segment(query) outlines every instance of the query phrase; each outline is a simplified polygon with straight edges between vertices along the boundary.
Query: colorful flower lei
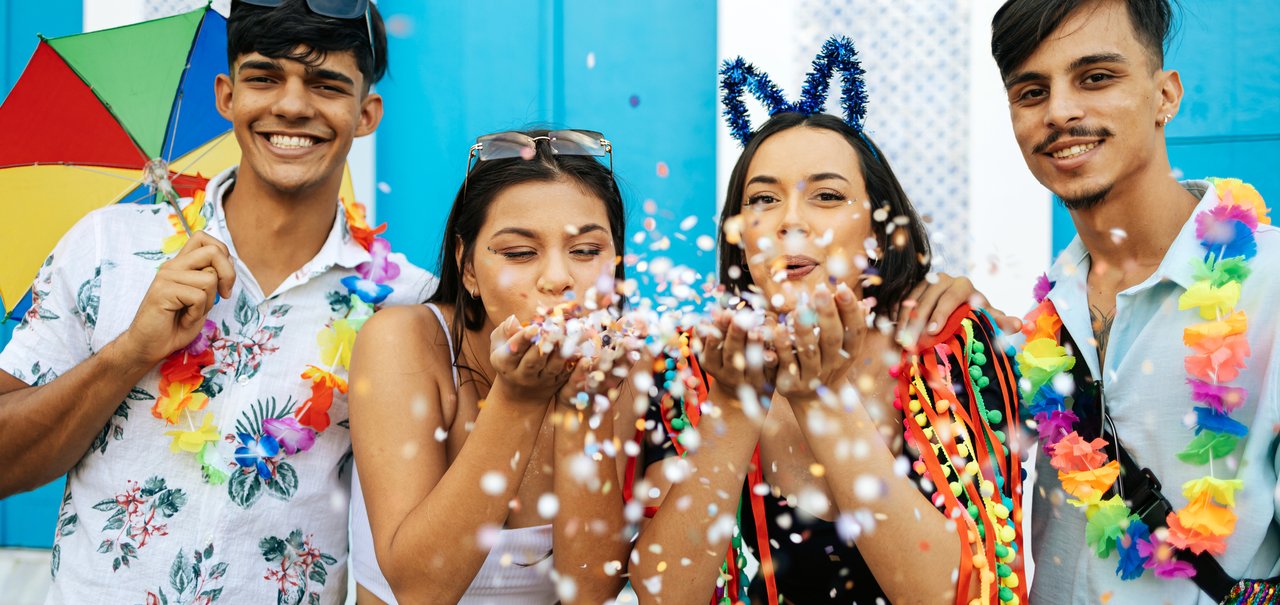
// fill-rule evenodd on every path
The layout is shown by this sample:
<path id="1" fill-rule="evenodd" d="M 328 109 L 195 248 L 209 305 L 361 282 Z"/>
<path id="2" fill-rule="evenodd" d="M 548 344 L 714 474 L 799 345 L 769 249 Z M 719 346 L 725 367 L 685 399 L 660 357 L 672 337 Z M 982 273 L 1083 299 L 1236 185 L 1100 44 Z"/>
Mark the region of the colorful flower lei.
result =
<path id="1" fill-rule="evenodd" d="M 317 333 L 320 365 L 307 365 L 299 376 L 310 384 L 311 396 L 285 416 L 262 418 L 255 434 L 243 432 L 225 435 L 226 442 L 239 444 L 234 453 L 234 463 L 243 473 L 256 472 L 265 480 L 271 480 L 279 463 L 286 457 L 307 451 L 332 422 L 329 415 L 335 391 L 347 393 L 347 381 L 336 373 L 339 367 L 348 369 L 356 334 L 375 310 L 394 290 L 387 283 L 399 277 L 400 268 L 390 257 L 391 249 L 388 241 L 379 237 L 387 225 L 371 228 L 367 225 L 364 205 L 340 198 L 350 235 L 359 245 L 370 253 L 371 259 L 356 266 L 357 275 L 342 278 L 341 282 L 348 292 L 348 310 L 344 317 L 333 321 Z M 235 469 L 218 454 L 217 444 L 225 437 L 213 423 L 213 414 L 206 410 L 197 428 L 190 413 L 205 409 L 210 396 L 202 389 L 206 378 L 218 371 L 209 369 L 215 362 L 212 344 L 217 338 L 218 326 L 207 319 L 203 328 L 190 345 L 171 354 L 161 366 L 159 392 L 151 411 L 155 417 L 175 426 L 184 418 L 189 430 L 178 429 L 165 432 L 172 437 L 171 451 L 192 453 L 201 464 L 205 480 L 212 484 L 221 484 L 229 478 L 228 469 Z M 194 229 L 202 229 L 205 222 L 201 211 L 205 202 L 205 191 L 197 191 L 192 202 L 182 212 Z M 188 237 L 175 213 L 169 217 L 177 233 L 165 239 L 164 249 L 172 253 L 185 245 Z"/>
<path id="2" fill-rule="evenodd" d="M 1166 517 L 1167 529 L 1152 530 L 1131 510 L 1120 495 L 1103 498 L 1120 476 L 1119 462 L 1108 459 L 1106 439 L 1084 440 L 1074 428 L 1080 419 L 1067 407 L 1058 378 L 1074 367 L 1075 360 L 1060 343 L 1061 320 L 1047 294 L 1051 286 L 1043 276 L 1034 289 L 1039 306 L 1028 315 L 1023 329 L 1028 341 L 1016 360 L 1023 379 L 1023 393 L 1044 451 L 1075 506 L 1086 511 L 1086 544 L 1101 558 L 1108 558 L 1114 548 L 1120 557 L 1116 572 L 1123 580 L 1137 579 L 1149 568 L 1162 578 L 1193 577 L 1195 568 L 1174 556 L 1180 550 L 1221 555 L 1236 523 L 1234 494 L 1244 486 L 1242 481 L 1215 478 L 1213 461 L 1230 455 L 1249 429 L 1229 415 L 1247 400 L 1247 389 L 1226 384 L 1237 378 L 1251 352 L 1246 338 L 1247 316 L 1235 307 L 1250 269 L 1247 261 L 1257 254 L 1255 235 L 1259 223 L 1270 224 L 1265 203 L 1255 188 L 1237 179 L 1209 179 L 1219 195 L 1219 204 L 1196 215 L 1196 235 L 1206 255 L 1194 261 L 1196 282 L 1179 297 L 1179 310 L 1197 309 L 1204 322 L 1184 329 L 1183 343 L 1191 349 L 1184 362 L 1193 401 L 1202 405 L 1193 407 L 1195 438 L 1177 457 L 1185 463 L 1209 467 L 1209 475 L 1183 483 L 1182 490 L 1189 504 Z"/>

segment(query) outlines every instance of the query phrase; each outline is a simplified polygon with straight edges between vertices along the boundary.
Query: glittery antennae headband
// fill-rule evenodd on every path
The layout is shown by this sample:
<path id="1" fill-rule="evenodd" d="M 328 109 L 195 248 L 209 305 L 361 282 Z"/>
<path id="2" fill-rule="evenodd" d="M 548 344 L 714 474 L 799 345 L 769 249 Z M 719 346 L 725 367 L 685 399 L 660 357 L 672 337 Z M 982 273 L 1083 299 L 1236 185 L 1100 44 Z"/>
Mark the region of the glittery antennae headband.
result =
<path id="1" fill-rule="evenodd" d="M 763 103 L 770 116 L 785 112 L 795 112 L 808 115 L 823 112 L 833 72 L 838 71 L 842 80 L 841 103 L 844 121 L 859 133 L 863 131 L 867 102 L 864 74 L 852 41 L 842 36 L 833 36 L 827 40 L 813 62 L 813 69 L 807 76 L 799 101 L 794 103 L 787 101 L 768 75 L 760 71 L 740 57 L 732 61 L 726 61 L 720 69 L 723 111 L 734 138 L 744 145 L 751 137 L 752 129 L 743 94 L 748 91 Z"/>

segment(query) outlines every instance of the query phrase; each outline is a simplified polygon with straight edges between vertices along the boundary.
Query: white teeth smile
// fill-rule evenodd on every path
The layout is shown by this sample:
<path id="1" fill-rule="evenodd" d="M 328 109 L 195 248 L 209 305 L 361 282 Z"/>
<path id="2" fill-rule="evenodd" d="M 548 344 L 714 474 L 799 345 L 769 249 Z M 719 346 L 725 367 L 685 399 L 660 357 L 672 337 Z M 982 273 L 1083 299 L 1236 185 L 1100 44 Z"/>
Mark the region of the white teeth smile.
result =
<path id="1" fill-rule="evenodd" d="M 1084 145 L 1077 145 L 1054 152 L 1051 156 L 1057 159 L 1068 159 L 1082 154 L 1096 147 L 1099 143 L 1096 142 Z"/>
<path id="2" fill-rule="evenodd" d="M 278 135 L 270 135 L 269 140 L 272 146 L 285 149 L 291 149 L 310 148 L 315 144 L 315 140 L 308 137 L 302 137 Z"/>

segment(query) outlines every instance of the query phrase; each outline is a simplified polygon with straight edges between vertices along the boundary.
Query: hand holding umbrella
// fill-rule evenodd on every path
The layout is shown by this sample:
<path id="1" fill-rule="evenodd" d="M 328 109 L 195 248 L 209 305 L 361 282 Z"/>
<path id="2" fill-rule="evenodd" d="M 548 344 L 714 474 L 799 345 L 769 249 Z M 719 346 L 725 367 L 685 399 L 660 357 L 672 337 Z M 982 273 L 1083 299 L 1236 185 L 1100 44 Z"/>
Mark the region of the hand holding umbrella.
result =
<path id="1" fill-rule="evenodd" d="M 161 265 L 130 326 L 116 341 L 129 357 L 154 365 L 175 351 L 187 346 L 197 337 L 204 325 L 206 316 L 219 296 L 229 297 L 237 275 L 229 251 L 225 244 L 202 232 L 196 232 L 174 258 Z"/>

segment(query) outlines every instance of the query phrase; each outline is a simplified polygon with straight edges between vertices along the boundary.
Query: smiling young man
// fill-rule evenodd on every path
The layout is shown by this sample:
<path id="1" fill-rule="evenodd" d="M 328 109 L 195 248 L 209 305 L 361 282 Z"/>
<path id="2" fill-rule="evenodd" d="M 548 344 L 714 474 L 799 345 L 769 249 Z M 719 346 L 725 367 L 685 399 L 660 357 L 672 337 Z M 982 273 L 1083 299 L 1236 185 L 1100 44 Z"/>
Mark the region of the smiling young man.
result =
<path id="1" fill-rule="evenodd" d="M 1044 445 L 1034 492 L 1032 539 L 1035 567 L 1032 603 L 1214 603 L 1241 578 L 1271 578 L 1280 572 L 1280 537 L 1276 501 L 1278 375 L 1276 299 L 1280 283 L 1267 269 L 1280 263 L 1280 234 L 1267 223 L 1261 199 L 1237 181 L 1175 181 L 1166 147 L 1165 128 L 1177 115 L 1184 91 L 1178 72 L 1163 68 L 1164 47 L 1175 13 L 1168 0 L 1009 0 L 994 17 L 992 49 L 1006 86 L 1015 135 L 1030 171 L 1069 209 L 1078 234 L 1049 272 L 1048 310 L 1061 318 L 1062 336 L 1053 334 L 1075 358 L 1076 390 L 1053 381 L 1032 403 Z M 1150 468 L 1170 506 L 1166 507 L 1144 492 L 1142 473 L 1126 471 L 1113 485 L 1104 463 L 1120 456 L 1112 445 L 1096 448 L 1102 417 L 1107 418 L 1106 442 L 1121 444 L 1137 468 Z M 1053 393 L 1069 396 L 1069 404 L 1055 403 Z"/>
<path id="2" fill-rule="evenodd" d="M 352 138 L 373 133 L 382 115 L 382 99 L 369 88 L 386 70 L 386 42 L 381 18 L 367 0 L 253 0 L 233 3 L 228 23 L 229 74 L 216 79 L 217 108 L 231 122 L 243 156 L 240 165 L 212 179 L 205 190 L 184 201 L 182 218 L 164 206 L 120 204 L 89 214 L 62 239 L 36 279 L 34 308 L 0 356 L 0 458 L 8 463 L 0 479 L 0 495 L 31 489 L 67 473 L 68 479 L 56 531 L 49 603 L 340 603 L 345 595 L 350 446 L 344 376 L 355 334 L 376 305 L 416 303 L 426 299 L 434 279 L 389 250 L 356 207 L 338 197 Z"/>

